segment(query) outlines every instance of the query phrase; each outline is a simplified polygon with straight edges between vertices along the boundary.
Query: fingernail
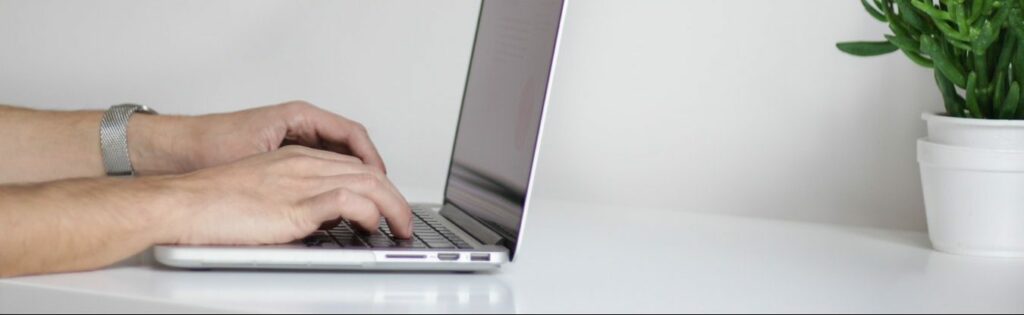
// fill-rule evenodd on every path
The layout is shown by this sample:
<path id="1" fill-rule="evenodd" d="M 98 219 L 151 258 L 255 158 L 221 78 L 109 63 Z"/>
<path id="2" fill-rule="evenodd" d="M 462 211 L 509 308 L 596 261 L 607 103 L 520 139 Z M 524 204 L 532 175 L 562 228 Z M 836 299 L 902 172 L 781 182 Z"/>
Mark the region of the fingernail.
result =
<path id="1" fill-rule="evenodd" d="M 414 228 L 414 222 L 410 220 L 409 225 L 408 232 L 409 230 L 409 235 L 412 236 Z"/>

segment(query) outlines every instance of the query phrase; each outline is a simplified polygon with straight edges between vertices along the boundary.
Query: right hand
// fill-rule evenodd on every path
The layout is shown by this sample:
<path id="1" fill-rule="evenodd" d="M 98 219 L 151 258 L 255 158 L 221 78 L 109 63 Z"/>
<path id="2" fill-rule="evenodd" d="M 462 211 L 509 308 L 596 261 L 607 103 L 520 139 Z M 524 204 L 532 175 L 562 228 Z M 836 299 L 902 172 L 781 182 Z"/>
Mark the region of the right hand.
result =
<path id="1" fill-rule="evenodd" d="M 286 243 L 305 237 L 318 229 L 323 223 L 339 219 L 345 219 L 368 231 L 376 231 L 380 217 L 384 217 L 396 237 L 409 238 L 412 234 L 412 216 L 409 204 L 379 168 L 367 165 L 357 158 L 336 153 L 297 146 L 288 146 L 281 149 L 224 165 L 170 178 L 172 188 L 186 195 L 177 197 L 180 217 L 167 227 L 169 235 L 166 242 L 179 245 L 254 245 Z"/>

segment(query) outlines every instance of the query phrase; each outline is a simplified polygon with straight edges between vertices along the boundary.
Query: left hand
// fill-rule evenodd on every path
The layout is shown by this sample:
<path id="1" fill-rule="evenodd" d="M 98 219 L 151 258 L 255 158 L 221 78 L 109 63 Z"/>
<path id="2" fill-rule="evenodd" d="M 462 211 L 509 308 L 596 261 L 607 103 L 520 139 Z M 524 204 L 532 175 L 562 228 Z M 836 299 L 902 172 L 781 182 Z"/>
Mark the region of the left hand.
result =
<path id="1" fill-rule="evenodd" d="M 137 173 L 141 175 L 178 174 L 226 164 L 259 154 L 273 151 L 285 145 L 295 144 L 357 157 L 365 164 L 386 173 L 386 168 L 365 127 L 359 123 L 301 101 L 294 101 L 281 104 L 230 113 L 199 116 L 164 116 L 134 115 L 130 123 L 128 138 L 132 161 Z"/>

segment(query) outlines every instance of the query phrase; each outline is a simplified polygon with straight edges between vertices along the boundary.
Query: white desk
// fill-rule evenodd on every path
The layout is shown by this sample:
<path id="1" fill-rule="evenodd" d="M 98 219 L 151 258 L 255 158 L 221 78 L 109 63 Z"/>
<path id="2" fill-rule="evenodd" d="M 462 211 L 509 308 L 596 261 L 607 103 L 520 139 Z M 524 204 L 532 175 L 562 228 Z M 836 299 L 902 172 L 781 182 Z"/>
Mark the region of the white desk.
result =
<path id="1" fill-rule="evenodd" d="M 0 312 L 49 311 L 162 311 L 343 312 L 669 312 L 1024 312 L 1024 260 L 990 259 L 953 256 L 931 251 L 925 234 L 687 213 L 678 211 L 621 208 L 557 202 L 538 202 L 527 226 L 527 238 L 520 260 L 495 274 L 464 274 L 324 272 L 180 271 L 155 266 L 145 255 L 104 271 L 20 278 L 0 281 Z"/>

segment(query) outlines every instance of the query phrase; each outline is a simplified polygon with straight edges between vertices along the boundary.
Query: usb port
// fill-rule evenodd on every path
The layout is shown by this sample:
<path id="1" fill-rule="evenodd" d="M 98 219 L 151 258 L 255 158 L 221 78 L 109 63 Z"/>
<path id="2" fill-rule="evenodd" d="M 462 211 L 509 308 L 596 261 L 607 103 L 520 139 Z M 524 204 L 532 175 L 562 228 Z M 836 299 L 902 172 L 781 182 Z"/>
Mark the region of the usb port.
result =
<path id="1" fill-rule="evenodd" d="M 460 258 L 460 254 L 456 253 L 440 253 L 442 254 L 438 254 L 438 258 L 443 261 L 455 261 L 459 259 Z"/>
<path id="2" fill-rule="evenodd" d="M 473 253 L 475 254 L 471 254 L 471 261 L 478 262 L 489 262 L 491 257 L 491 255 L 487 253 Z"/>

